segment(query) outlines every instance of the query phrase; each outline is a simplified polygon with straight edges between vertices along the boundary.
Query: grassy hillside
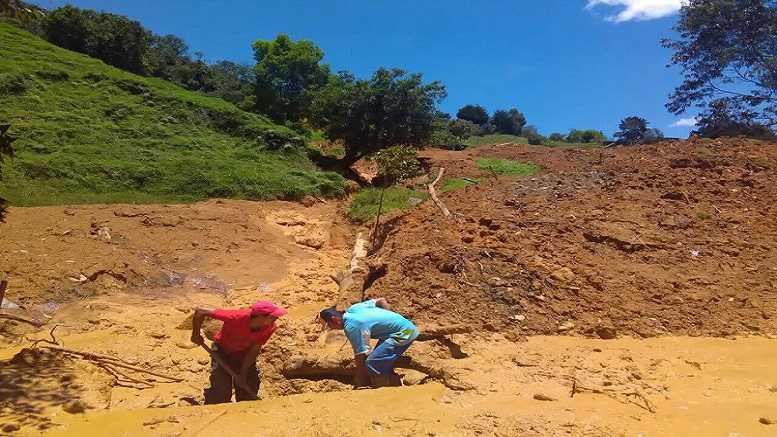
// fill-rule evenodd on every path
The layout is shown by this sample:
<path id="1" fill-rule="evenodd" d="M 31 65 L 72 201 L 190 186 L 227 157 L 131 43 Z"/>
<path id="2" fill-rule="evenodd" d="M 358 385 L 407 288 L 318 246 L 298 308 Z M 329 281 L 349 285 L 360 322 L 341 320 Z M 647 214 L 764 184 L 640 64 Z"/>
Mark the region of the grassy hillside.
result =
<path id="1" fill-rule="evenodd" d="M 294 198 L 309 194 L 332 195 L 342 191 L 343 179 L 336 174 L 319 172 L 304 155 L 304 141 L 290 130 L 273 124 L 263 117 L 241 111 L 225 101 L 186 91 L 165 81 L 136 76 L 108 66 L 97 60 L 59 48 L 8 24 L 0 23 L 0 123 L 12 123 L 11 133 L 19 138 L 14 144 L 17 156 L 4 166 L 0 195 L 17 205 L 93 202 L 131 202 L 185 201 L 213 197 L 231 197 L 257 199 Z"/>

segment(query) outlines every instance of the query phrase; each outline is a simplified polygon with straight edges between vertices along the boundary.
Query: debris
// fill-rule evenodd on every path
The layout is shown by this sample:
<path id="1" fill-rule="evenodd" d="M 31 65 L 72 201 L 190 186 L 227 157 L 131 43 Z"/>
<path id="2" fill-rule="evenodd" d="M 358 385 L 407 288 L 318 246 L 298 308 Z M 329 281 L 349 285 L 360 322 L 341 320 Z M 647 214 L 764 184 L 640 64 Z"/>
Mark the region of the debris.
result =
<path id="1" fill-rule="evenodd" d="M 7 423 L 2 426 L 2 431 L 6 433 L 10 433 L 15 432 L 20 430 L 20 426 L 18 424 L 14 423 Z"/>
<path id="2" fill-rule="evenodd" d="M 551 273 L 551 277 L 559 281 L 567 283 L 573 281 L 575 277 L 575 273 L 571 269 L 567 267 L 562 267 L 562 268 L 555 270 Z"/>
<path id="3" fill-rule="evenodd" d="M 766 425 L 773 425 L 777 424 L 777 418 L 772 418 L 762 417 L 759 419 L 759 423 Z"/>
<path id="4" fill-rule="evenodd" d="M 451 216 L 450 212 L 443 202 L 438 198 L 435 188 L 435 186 L 440 180 L 444 176 L 445 169 L 441 167 L 438 175 L 436 179 L 432 183 L 428 185 L 428 191 L 433 201 L 438 207 L 446 218 Z"/>
<path id="5" fill-rule="evenodd" d="M 541 393 L 536 393 L 538 394 L 534 394 L 533 399 L 541 401 L 556 401 L 557 399 Z"/>
<path id="6" fill-rule="evenodd" d="M 595 333 L 602 339 L 609 340 L 617 338 L 617 332 L 615 328 L 611 326 L 597 325 L 595 328 Z"/>
<path id="7" fill-rule="evenodd" d="M 73 400 L 64 404 L 62 408 L 66 412 L 72 414 L 81 414 L 85 412 L 89 407 L 84 401 L 78 400 Z"/>
<path id="8" fill-rule="evenodd" d="M 295 238 L 295 242 L 298 244 L 309 247 L 315 249 L 320 249 L 326 244 L 326 240 L 323 236 L 319 235 L 296 235 Z"/>
<path id="9" fill-rule="evenodd" d="M 572 321 L 567 321 L 562 324 L 558 327 L 558 331 L 561 332 L 565 332 L 571 330 L 575 327 L 575 323 Z"/>

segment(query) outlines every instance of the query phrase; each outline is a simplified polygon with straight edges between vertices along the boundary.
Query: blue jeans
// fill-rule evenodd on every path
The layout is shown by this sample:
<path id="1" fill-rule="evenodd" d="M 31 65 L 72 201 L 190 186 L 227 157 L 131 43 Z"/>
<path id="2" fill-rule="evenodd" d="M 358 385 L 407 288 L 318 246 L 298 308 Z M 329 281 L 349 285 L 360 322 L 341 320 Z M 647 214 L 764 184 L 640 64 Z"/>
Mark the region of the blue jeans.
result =
<path id="1" fill-rule="evenodd" d="M 412 340 L 401 344 L 396 340 L 392 338 L 380 341 L 373 351 L 369 354 L 366 360 L 366 366 L 371 375 L 394 375 L 394 362 L 412 345 Z"/>

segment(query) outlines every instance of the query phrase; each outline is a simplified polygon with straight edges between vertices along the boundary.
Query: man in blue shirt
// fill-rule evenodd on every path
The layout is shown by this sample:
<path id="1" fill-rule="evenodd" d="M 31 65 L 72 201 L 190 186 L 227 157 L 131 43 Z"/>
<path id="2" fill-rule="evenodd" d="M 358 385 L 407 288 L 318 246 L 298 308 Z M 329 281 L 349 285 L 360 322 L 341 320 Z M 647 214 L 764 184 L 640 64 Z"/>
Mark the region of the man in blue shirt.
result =
<path id="1" fill-rule="evenodd" d="M 353 348 L 356 364 L 355 386 L 364 386 L 369 384 L 374 387 L 389 386 L 401 386 L 401 380 L 394 370 L 394 365 L 396 361 L 419 335 L 419 331 L 413 323 L 401 315 L 392 311 L 386 300 L 381 298 L 370 300 L 352 305 L 345 312 L 337 311 L 334 307 L 325 309 L 319 313 L 330 329 L 343 329 Z M 370 339 L 379 339 L 377 346 L 371 352 Z"/>

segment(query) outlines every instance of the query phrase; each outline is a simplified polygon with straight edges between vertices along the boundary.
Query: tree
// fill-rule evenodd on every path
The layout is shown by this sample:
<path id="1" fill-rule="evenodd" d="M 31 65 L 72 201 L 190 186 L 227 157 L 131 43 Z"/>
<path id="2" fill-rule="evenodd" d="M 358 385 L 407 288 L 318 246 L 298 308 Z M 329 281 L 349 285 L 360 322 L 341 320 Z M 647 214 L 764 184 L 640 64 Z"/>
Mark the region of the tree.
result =
<path id="1" fill-rule="evenodd" d="M 614 134 L 615 137 L 619 142 L 632 145 L 640 143 L 644 140 L 648 130 L 648 123 L 644 118 L 633 116 L 623 119 L 619 124 L 619 131 Z"/>
<path id="2" fill-rule="evenodd" d="M 148 47 L 148 40 L 149 34 L 137 21 L 133 21 L 124 16 L 81 9 L 71 6 L 64 6 L 53 11 L 47 15 L 44 24 L 44 33 L 49 41 L 61 47 L 86 54 L 99 59 L 110 65 L 138 74 L 146 73 L 145 58 Z"/>
<path id="3" fill-rule="evenodd" d="M 481 126 L 489 121 L 489 117 L 488 113 L 485 108 L 479 105 L 466 105 L 459 109 L 457 113 L 457 118 L 459 119 L 468 121 L 478 126 Z"/>
<path id="4" fill-rule="evenodd" d="M 496 132 L 504 134 L 515 135 L 520 135 L 521 132 L 527 121 L 524 115 L 516 109 L 514 107 L 508 111 L 502 110 L 496 110 L 491 119 L 491 123 L 494 125 Z"/>
<path id="5" fill-rule="evenodd" d="M 534 126 L 526 126 L 521 130 L 521 135 L 527 138 L 528 143 L 531 145 L 543 145 L 546 140 L 546 138 L 539 133 L 538 129 Z"/>
<path id="6" fill-rule="evenodd" d="M 374 251 L 378 228 L 382 211 L 385 192 L 386 188 L 402 180 L 418 175 L 420 172 L 420 166 L 416 150 L 405 146 L 393 146 L 379 151 L 375 154 L 374 159 L 378 167 L 378 176 L 382 179 L 381 193 L 373 236 L 373 249 Z"/>
<path id="7" fill-rule="evenodd" d="M 458 140 L 463 141 L 473 135 L 477 133 L 479 129 L 477 125 L 476 125 L 470 121 L 458 118 L 460 119 L 451 120 L 448 124 L 448 129 L 452 135 L 456 137 Z"/>
<path id="8" fill-rule="evenodd" d="M 569 133 L 566 138 L 566 142 L 573 143 L 602 143 L 607 140 L 606 136 L 600 131 L 592 129 L 579 130 L 575 129 L 571 129 Z"/>
<path id="9" fill-rule="evenodd" d="M 703 137 L 711 138 L 741 136 L 763 139 L 775 139 L 775 132 L 757 121 L 758 117 L 754 112 L 728 99 L 720 99 L 711 102 L 709 109 L 700 115 L 697 120 L 697 130 L 693 132 Z"/>
<path id="10" fill-rule="evenodd" d="M 306 40 L 292 41 L 286 34 L 279 34 L 274 41 L 256 41 L 253 45 L 254 55 L 256 62 L 255 70 L 256 82 L 256 109 L 260 112 L 266 114 L 275 121 L 282 123 L 287 121 L 296 122 L 309 116 L 314 93 L 328 82 L 329 67 L 321 62 L 324 56 L 323 51 L 312 42 Z"/>
<path id="11" fill-rule="evenodd" d="M 13 154 L 13 150 L 11 145 L 15 138 L 11 136 L 8 132 L 10 125 L 6 124 L 0 124 L 0 161 L 2 161 L 5 156 L 9 156 Z M 6 210 L 6 200 L 0 197 L 0 220 L 1 222 L 4 218 Z M 0 179 L 2 178 L 1 167 L 0 168 Z"/>
<path id="12" fill-rule="evenodd" d="M 651 144 L 655 143 L 664 139 L 664 133 L 660 129 L 654 128 L 648 128 L 646 131 L 641 144 Z"/>
<path id="13" fill-rule="evenodd" d="M 349 166 L 362 157 L 394 145 L 420 146 L 428 144 L 434 129 L 434 122 L 438 117 L 437 105 L 446 95 L 445 86 L 439 82 L 423 83 L 421 74 L 411 74 L 399 69 L 380 68 L 369 80 L 357 80 L 352 74 L 344 72 L 332 77 L 327 85 L 318 94 L 314 102 L 312 119 L 317 126 L 325 130 L 330 140 L 341 140 L 345 148 L 345 156 L 338 164 Z"/>
<path id="14" fill-rule="evenodd" d="M 563 134 L 559 133 L 552 133 L 548 138 L 550 141 L 561 142 L 565 141 L 565 138 Z"/>
<path id="15" fill-rule="evenodd" d="M 671 63 L 682 67 L 685 79 L 670 97 L 667 107 L 673 113 L 680 114 L 693 106 L 710 109 L 709 115 L 717 118 L 722 107 L 737 108 L 740 114 L 747 114 L 747 124 L 754 123 L 773 130 L 777 123 L 777 0 L 689 0 L 683 5 L 675 30 L 681 35 L 679 40 L 662 40 L 663 46 L 674 50 Z"/>

